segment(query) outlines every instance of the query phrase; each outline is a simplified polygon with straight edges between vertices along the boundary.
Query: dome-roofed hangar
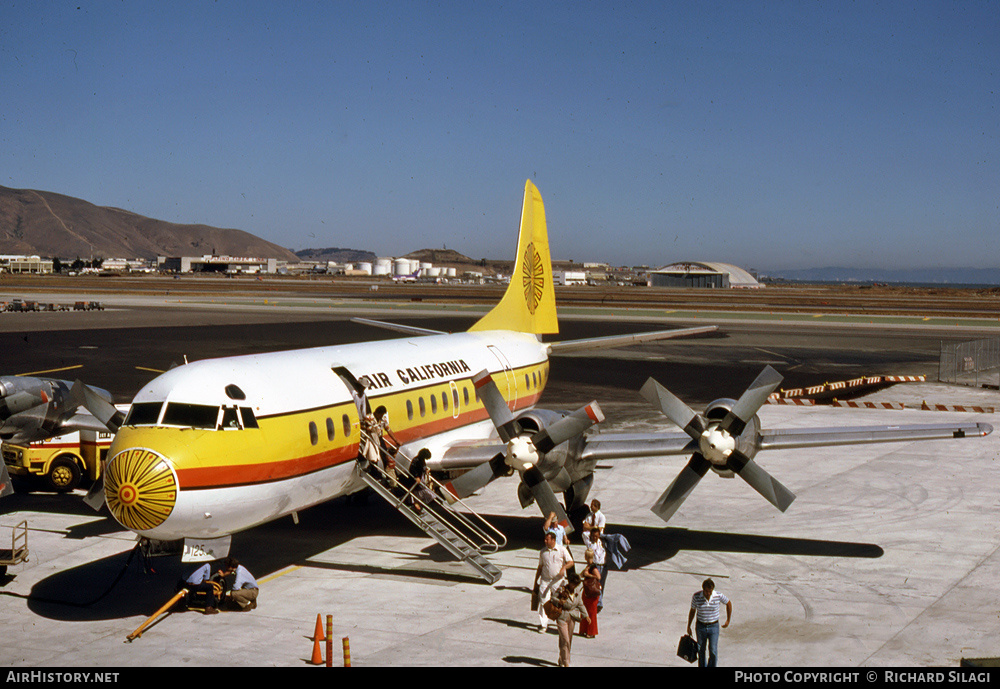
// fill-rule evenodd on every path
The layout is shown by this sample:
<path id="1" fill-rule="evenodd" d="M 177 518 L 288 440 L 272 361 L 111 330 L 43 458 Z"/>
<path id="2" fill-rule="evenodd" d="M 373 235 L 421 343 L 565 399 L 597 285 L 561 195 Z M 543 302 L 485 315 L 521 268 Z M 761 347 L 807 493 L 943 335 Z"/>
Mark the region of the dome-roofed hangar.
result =
<path id="1" fill-rule="evenodd" d="M 653 287 L 698 287 L 721 288 L 759 288 L 763 286 L 755 277 L 745 270 L 734 265 L 715 262 L 678 262 L 650 272 L 649 285 Z"/>

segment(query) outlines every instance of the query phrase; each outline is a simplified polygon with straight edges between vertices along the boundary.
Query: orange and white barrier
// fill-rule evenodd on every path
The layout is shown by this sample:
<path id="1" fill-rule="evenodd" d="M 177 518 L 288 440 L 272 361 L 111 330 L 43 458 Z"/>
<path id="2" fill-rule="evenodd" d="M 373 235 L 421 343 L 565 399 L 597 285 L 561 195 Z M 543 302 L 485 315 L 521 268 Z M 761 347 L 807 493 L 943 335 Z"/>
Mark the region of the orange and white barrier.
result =
<path id="1" fill-rule="evenodd" d="M 784 390 L 772 394 L 769 403 L 774 403 L 772 399 L 802 398 L 815 396 L 834 391 L 847 390 L 852 388 L 876 385 L 888 383 L 909 382 L 925 382 L 925 376 L 874 376 L 872 377 L 861 377 L 846 381 L 841 381 L 803 388 Z"/>

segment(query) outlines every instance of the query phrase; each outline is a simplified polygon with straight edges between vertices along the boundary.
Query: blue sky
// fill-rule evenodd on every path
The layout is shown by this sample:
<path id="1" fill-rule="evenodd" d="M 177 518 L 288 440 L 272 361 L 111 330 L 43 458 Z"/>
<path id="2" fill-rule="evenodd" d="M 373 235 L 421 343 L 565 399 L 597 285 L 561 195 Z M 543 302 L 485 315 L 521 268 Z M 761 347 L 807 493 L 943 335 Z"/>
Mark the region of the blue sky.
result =
<path id="1" fill-rule="evenodd" d="M 472 2 L 235 2 L 0 1 L 0 185 L 53 191 L 162 219 L 243 229 L 292 249 L 334 246 L 367 249 L 386 256 L 446 245 L 474 258 L 512 258 L 524 181 L 532 178 L 544 197 L 554 258 L 632 265 L 715 259 L 762 270 L 837 265 L 866 267 L 927 266 L 997 267 L 1000 260 L 1000 6 L 995 2 Z"/>

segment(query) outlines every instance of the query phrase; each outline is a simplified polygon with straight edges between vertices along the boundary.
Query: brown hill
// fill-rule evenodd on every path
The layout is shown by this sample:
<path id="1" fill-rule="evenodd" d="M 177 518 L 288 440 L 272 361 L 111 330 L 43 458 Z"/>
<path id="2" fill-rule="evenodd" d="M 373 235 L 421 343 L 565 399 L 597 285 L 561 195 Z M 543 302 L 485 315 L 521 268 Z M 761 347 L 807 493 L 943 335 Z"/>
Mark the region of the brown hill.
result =
<path id="1" fill-rule="evenodd" d="M 412 259 L 431 263 L 437 266 L 465 267 L 474 266 L 483 266 L 483 261 L 470 258 L 454 250 L 448 249 L 423 249 L 406 254 L 404 258 Z"/>
<path id="2" fill-rule="evenodd" d="M 219 228 L 197 224 L 178 224 L 153 219 L 121 209 L 97 206 L 83 200 L 51 192 L 13 189 L 0 186 L 0 254 L 32 254 L 71 260 L 78 257 L 131 258 L 154 259 L 158 256 L 199 256 L 207 254 L 269 258 L 292 261 L 298 260 L 291 251 L 241 230 Z"/>

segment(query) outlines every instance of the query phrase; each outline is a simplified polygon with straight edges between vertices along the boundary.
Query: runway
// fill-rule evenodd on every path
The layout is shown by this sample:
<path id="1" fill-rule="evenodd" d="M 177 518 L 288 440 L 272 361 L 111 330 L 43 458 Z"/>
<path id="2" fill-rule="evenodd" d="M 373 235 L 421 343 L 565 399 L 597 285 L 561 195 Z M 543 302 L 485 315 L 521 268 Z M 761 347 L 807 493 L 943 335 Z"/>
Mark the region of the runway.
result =
<path id="1" fill-rule="evenodd" d="M 611 573 L 597 640 L 575 639 L 573 665 L 604 667 L 687 666 L 675 654 L 692 593 L 707 575 L 734 601 L 734 622 L 721 636 L 721 663 L 731 668 L 957 666 L 963 658 L 997 657 L 1000 622 L 994 602 L 1000 569 L 1000 511 L 995 489 L 1000 434 L 988 438 L 762 453 L 757 460 L 799 496 L 787 513 L 780 514 L 740 481 L 707 476 L 667 527 L 648 509 L 684 463 L 680 457 L 601 463 L 592 495 L 603 502 L 612 532 L 625 534 L 632 546 L 625 571 Z M 74 496 L 19 493 L 0 504 L 0 539 L 21 519 L 29 519 L 31 561 L 11 568 L 0 589 L 1 662 L 7 666 L 96 668 L 308 665 L 316 616 L 333 614 L 336 651 L 347 637 L 354 666 L 551 666 L 557 658 L 557 637 L 535 633 L 527 594 L 537 562 L 541 517 L 517 505 L 514 480 L 497 481 L 469 503 L 508 536 L 508 547 L 492 558 L 505 574 L 489 587 L 378 499 L 333 501 L 301 513 L 298 525 L 285 518 L 234 537 L 233 550 L 263 584 L 260 605 L 253 613 L 170 614 L 130 644 L 123 639 L 172 595 L 176 580 L 191 568 L 171 559 L 157 559 L 150 574 L 130 555 L 134 540 L 105 513 L 96 516 Z M 637 390 L 650 374 L 693 405 L 740 393 L 766 363 L 781 371 L 786 388 L 873 374 L 936 375 L 939 343 L 980 337 L 980 330 L 863 324 L 797 327 L 754 320 L 722 323 L 712 335 L 554 360 L 542 406 L 571 407 L 598 398 L 608 417 L 605 431 L 667 429 L 670 425 L 638 399 Z M 172 361 L 398 336 L 344 320 L 346 314 L 288 308 L 154 307 L 140 303 L 75 319 L 71 327 L 15 328 L 0 318 L 0 345 L 11 373 L 74 366 L 70 375 L 108 389 L 121 401 Z M 976 421 L 996 424 L 994 415 L 766 406 L 760 413 L 765 428 Z M 564 339 L 705 323 L 700 315 L 691 321 L 567 318 L 560 323 Z M 997 392 L 928 384 L 883 389 L 885 396 L 996 404 Z M 410 314 L 404 319 L 440 330 L 463 330 L 475 316 Z"/>

